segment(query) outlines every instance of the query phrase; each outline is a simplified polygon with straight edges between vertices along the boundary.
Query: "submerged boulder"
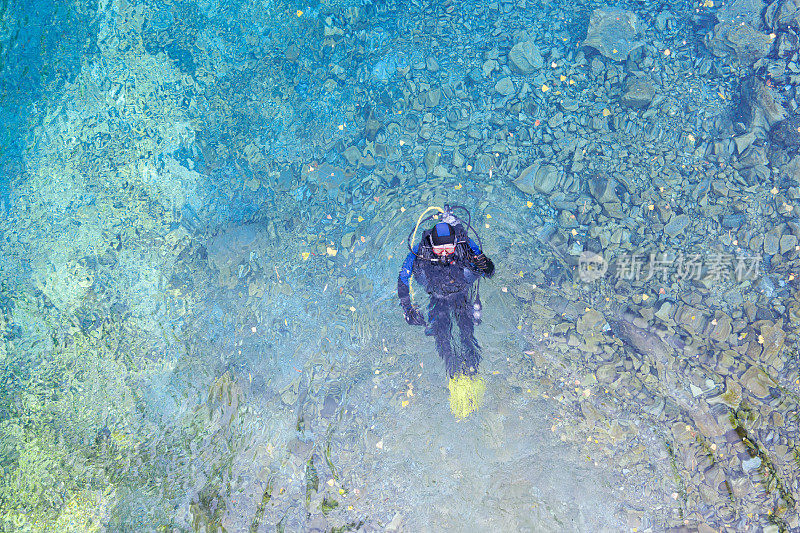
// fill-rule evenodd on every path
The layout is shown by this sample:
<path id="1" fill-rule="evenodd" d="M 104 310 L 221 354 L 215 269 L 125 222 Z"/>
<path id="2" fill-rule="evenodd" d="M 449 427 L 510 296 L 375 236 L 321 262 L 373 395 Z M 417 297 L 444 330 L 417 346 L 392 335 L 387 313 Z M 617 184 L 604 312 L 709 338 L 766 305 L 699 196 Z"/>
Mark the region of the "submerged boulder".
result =
<path id="1" fill-rule="evenodd" d="M 621 104 L 627 107 L 640 109 L 648 107 L 655 96 L 656 91 L 653 83 L 646 79 L 640 78 L 636 78 L 629 82 L 626 91 L 621 98 Z"/>
<path id="2" fill-rule="evenodd" d="M 518 189 L 527 194 L 532 194 L 541 193 L 548 194 L 553 191 L 561 175 L 555 166 L 537 163 L 534 163 L 523 170 L 518 178 L 512 182 Z"/>
<path id="3" fill-rule="evenodd" d="M 537 70 L 542 68 L 544 64 L 544 60 L 540 52 L 532 40 L 528 40 L 515 44 L 509 53 L 509 62 L 513 68 L 523 74 L 529 74 Z"/>
<path id="4" fill-rule="evenodd" d="M 780 30 L 785 30 L 791 28 L 796 29 L 800 29 L 800 0 L 774 0 L 767 8 L 764 14 L 764 21 L 767 27 L 774 32 Z"/>
<path id="5" fill-rule="evenodd" d="M 583 41 L 582 45 L 596 48 L 603 56 L 616 61 L 622 61 L 626 60 L 630 52 L 644 45 L 642 38 L 642 25 L 635 13 L 617 8 L 599 8 L 594 10 L 591 16 L 587 33 L 587 38 Z"/>
<path id="6" fill-rule="evenodd" d="M 739 24 L 743 22 L 755 28 L 759 27 L 761 20 L 761 15 L 764 8 L 764 2 L 761 0 L 733 0 L 732 2 L 724 3 L 719 9 L 716 14 L 717 21 L 723 23 L 730 23 Z"/>
<path id="7" fill-rule="evenodd" d="M 787 114 L 780 101 L 780 97 L 762 80 L 752 75 L 742 85 L 740 105 L 740 113 L 748 128 L 754 131 L 764 133 L 768 131 L 777 123 L 785 119 Z"/>
<path id="8" fill-rule="evenodd" d="M 786 31 L 780 33 L 777 38 L 776 51 L 778 57 L 782 59 L 789 59 L 800 47 L 800 40 L 795 32 L 791 29 L 787 29 Z"/>
<path id="9" fill-rule="evenodd" d="M 800 147 L 800 115 L 792 115 L 775 125 L 771 132 L 773 142 L 781 144 L 784 146 L 793 148 Z"/>
<path id="10" fill-rule="evenodd" d="M 706 36 L 705 43 L 707 48 L 715 55 L 719 57 L 731 57 L 737 59 L 741 64 L 750 65 L 769 54 L 773 43 L 773 39 L 755 29 L 747 23 L 741 22 L 721 22 L 716 25 L 713 31 Z"/>

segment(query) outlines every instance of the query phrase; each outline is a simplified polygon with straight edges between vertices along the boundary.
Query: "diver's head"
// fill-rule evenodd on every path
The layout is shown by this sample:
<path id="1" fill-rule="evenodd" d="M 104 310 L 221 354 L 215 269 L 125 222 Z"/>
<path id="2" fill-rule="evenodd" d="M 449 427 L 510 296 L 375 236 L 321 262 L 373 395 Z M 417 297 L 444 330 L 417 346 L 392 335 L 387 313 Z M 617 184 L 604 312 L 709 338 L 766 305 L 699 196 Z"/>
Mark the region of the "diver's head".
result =
<path id="1" fill-rule="evenodd" d="M 435 255 L 441 258 L 454 254 L 456 245 L 455 230 L 451 225 L 445 222 L 439 222 L 434 227 L 431 233 L 431 241 L 433 252 Z"/>

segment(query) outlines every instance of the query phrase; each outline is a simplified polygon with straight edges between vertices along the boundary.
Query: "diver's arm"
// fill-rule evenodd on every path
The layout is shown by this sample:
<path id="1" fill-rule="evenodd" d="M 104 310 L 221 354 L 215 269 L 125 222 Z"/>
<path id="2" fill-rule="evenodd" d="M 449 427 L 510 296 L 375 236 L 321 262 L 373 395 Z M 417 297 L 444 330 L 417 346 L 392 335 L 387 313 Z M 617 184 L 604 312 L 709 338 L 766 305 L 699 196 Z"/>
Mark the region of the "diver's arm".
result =
<path id="1" fill-rule="evenodd" d="M 418 249 L 418 244 L 406 257 L 401 267 L 397 283 L 397 291 L 401 302 L 406 298 L 410 299 L 410 279 L 412 274 L 414 261 L 416 258 L 416 253 Z"/>
<path id="2" fill-rule="evenodd" d="M 410 293 L 410 280 L 413 269 L 413 265 L 418 248 L 418 244 L 407 256 L 400 270 L 397 282 L 397 291 L 404 314 L 405 319 L 409 325 L 425 325 L 424 319 L 411 302 Z"/>
<path id="3" fill-rule="evenodd" d="M 495 267 L 492 261 L 487 257 L 483 253 L 474 241 L 469 237 L 468 242 L 470 249 L 474 255 L 473 260 L 474 264 L 486 277 L 490 278 L 493 276 Z"/>

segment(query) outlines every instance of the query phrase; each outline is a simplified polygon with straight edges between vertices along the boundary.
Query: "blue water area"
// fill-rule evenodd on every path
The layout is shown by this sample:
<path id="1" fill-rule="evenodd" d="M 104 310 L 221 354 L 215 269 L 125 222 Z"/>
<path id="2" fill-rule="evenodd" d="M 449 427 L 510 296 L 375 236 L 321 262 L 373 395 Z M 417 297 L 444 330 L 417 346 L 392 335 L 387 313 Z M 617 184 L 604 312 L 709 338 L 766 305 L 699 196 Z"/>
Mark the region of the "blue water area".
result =
<path id="1" fill-rule="evenodd" d="M 57 2 L 33 1 L 29 2 L 3 2 L 0 6 L 0 18 L 3 22 L 0 38 L 0 119 L 4 126 L 0 135 L 0 203 L 7 205 L 14 181 L 22 178 L 24 171 L 24 153 L 31 139 L 27 134 L 42 118 L 41 98 L 50 90 L 72 81 L 79 69 L 83 54 L 91 53 L 92 41 L 96 35 L 90 1 L 81 6 Z"/>
<path id="2" fill-rule="evenodd" d="M 243 0 L 106 0 L 0 1 L 0 483 L 0 531 L 370 532 L 375 531 L 797 531 L 800 464 L 797 276 L 800 268 L 800 140 L 797 11 L 791 2 L 619 2 L 344 0 L 310 4 Z M 448 233 L 430 234 L 435 224 L 447 221 Z"/>

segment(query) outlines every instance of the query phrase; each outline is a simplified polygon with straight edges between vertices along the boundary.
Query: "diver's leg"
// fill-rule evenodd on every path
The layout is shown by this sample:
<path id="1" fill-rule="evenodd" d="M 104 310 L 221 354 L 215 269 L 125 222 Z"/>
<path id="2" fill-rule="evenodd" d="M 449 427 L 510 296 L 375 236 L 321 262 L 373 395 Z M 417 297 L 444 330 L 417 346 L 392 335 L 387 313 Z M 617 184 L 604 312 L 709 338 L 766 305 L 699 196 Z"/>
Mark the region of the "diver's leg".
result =
<path id="1" fill-rule="evenodd" d="M 462 297 L 456 300 L 454 311 L 457 324 L 458 324 L 463 366 L 460 370 L 467 375 L 476 374 L 481 358 L 480 348 L 474 336 L 474 321 L 472 304 L 466 293 Z"/>
<path id="2" fill-rule="evenodd" d="M 449 376 L 452 377 L 457 370 L 457 367 L 451 341 L 452 333 L 452 324 L 450 316 L 450 304 L 446 300 L 432 297 L 429 306 L 429 326 L 431 333 L 434 337 L 437 350 L 444 362 Z"/>
<path id="3" fill-rule="evenodd" d="M 428 307 L 428 312 L 427 323 L 425 329 L 425 336 L 431 336 L 435 335 L 435 331 L 434 326 L 436 318 L 438 312 L 435 298 L 432 296 L 430 296 Z"/>
<path id="4" fill-rule="evenodd" d="M 428 314 L 427 323 L 424 331 L 426 336 L 431 336 L 435 335 L 434 324 L 436 316 L 434 302 L 432 297 L 428 305 Z"/>

